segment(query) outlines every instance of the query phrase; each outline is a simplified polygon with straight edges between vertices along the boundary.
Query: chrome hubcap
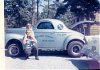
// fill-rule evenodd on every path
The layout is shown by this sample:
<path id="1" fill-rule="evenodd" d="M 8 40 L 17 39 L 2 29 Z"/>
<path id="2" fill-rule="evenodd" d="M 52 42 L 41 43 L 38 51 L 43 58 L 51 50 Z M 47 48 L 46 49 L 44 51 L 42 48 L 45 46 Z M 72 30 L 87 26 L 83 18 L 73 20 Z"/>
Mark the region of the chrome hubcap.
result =
<path id="1" fill-rule="evenodd" d="M 19 54 L 19 48 L 17 46 L 13 45 L 11 45 L 9 49 L 9 52 L 11 56 L 15 56 Z"/>
<path id="2" fill-rule="evenodd" d="M 80 49 L 78 45 L 75 45 L 73 48 L 73 52 L 75 53 L 79 53 Z"/>

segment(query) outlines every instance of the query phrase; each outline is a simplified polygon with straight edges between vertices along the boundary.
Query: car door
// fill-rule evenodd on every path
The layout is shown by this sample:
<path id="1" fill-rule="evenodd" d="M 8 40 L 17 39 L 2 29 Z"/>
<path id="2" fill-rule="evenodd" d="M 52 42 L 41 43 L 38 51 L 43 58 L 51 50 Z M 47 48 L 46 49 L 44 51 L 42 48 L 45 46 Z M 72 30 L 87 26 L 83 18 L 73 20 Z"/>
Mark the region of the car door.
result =
<path id="1" fill-rule="evenodd" d="M 56 27 L 55 36 L 55 38 L 56 42 L 55 40 L 56 47 L 54 48 L 60 49 L 64 49 L 64 47 L 63 47 L 67 34 L 67 30 L 65 26 L 65 25 L 58 23 L 60 24 L 58 24 L 54 27 Z"/>
<path id="2" fill-rule="evenodd" d="M 37 26 L 36 30 L 35 30 L 37 41 L 38 39 L 38 46 L 41 48 L 53 48 L 55 43 L 55 31 L 54 33 L 55 29 L 51 22 L 47 21 L 45 22 L 40 22 Z"/>

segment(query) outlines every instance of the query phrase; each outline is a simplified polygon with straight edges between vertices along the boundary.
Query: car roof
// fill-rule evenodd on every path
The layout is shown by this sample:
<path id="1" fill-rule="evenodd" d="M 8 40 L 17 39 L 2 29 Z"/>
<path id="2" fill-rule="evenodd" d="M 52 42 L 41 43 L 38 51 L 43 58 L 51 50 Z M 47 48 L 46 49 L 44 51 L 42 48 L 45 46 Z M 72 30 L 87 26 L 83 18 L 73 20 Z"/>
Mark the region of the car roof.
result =
<path id="1" fill-rule="evenodd" d="M 42 19 L 38 22 L 43 22 L 47 21 L 51 22 L 55 25 L 60 24 L 58 23 L 63 24 L 63 22 L 59 20 L 55 19 Z"/>
<path id="2" fill-rule="evenodd" d="M 62 22 L 60 20 L 54 19 L 43 19 L 39 20 L 42 22 L 43 21 L 51 21 L 52 22 L 56 21 L 57 22 Z"/>
<path id="3" fill-rule="evenodd" d="M 47 20 L 54 21 L 58 19 L 52 19 L 46 18 L 48 19 L 42 19 L 39 21 Z"/>

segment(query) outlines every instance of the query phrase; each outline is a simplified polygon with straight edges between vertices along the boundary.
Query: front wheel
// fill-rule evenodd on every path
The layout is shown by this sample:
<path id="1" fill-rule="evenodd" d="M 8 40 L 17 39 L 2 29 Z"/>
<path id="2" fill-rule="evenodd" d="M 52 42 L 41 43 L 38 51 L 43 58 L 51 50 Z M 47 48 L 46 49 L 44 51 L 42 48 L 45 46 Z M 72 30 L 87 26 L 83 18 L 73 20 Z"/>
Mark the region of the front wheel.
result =
<path id="1" fill-rule="evenodd" d="M 68 46 L 68 50 L 66 51 L 68 51 L 68 55 L 72 57 L 80 57 L 81 56 L 80 51 L 82 49 L 83 45 L 83 43 L 79 41 L 73 41 L 71 42 L 70 42 Z"/>
<path id="2" fill-rule="evenodd" d="M 13 43 L 9 45 L 8 48 L 8 55 L 12 57 L 15 57 L 20 55 L 22 50 L 21 49 L 19 45 L 20 44 L 14 43 Z"/>

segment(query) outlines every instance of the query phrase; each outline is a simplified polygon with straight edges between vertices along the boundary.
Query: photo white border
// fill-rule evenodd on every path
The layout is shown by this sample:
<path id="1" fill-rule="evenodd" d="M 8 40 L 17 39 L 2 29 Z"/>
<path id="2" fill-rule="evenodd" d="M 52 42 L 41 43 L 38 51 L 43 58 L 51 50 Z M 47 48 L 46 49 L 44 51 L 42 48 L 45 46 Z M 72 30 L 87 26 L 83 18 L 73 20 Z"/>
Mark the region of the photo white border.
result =
<path id="1" fill-rule="evenodd" d="M 5 41 L 4 34 L 4 0 L 0 0 L 0 70 L 5 70 L 5 58 L 4 45 L 4 39 Z"/>

